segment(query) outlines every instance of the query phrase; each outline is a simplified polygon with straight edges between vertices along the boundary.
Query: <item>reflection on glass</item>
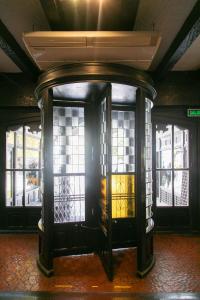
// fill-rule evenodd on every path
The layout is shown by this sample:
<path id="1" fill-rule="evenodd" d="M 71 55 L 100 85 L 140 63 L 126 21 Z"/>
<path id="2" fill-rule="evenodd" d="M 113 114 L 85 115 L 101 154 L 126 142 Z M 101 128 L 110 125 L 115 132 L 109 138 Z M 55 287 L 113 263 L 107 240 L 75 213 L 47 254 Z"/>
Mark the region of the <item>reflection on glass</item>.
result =
<path id="1" fill-rule="evenodd" d="M 9 169 L 14 168 L 14 132 L 12 131 L 7 131 L 6 134 L 6 168 Z"/>
<path id="2" fill-rule="evenodd" d="M 41 205 L 41 201 L 39 187 L 40 183 L 39 172 L 37 171 L 32 171 L 25 172 L 25 205 L 28 206 L 36 206 Z"/>
<path id="3" fill-rule="evenodd" d="M 38 169 L 39 167 L 39 162 L 40 146 L 41 132 L 32 132 L 30 131 L 30 127 L 26 126 L 25 127 L 25 168 L 28 169 Z"/>
<path id="4" fill-rule="evenodd" d="M 189 141 L 188 143 L 189 135 L 189 130 L 181 127 L 179 126 L 174 126 L 174 168 L 188 168 L 189 166 Z"/>
<path id="5" fill-rule="evenodd" d="M 79 176 L 64 176 L 54 177 L 54 222 L 57 223 L 72 222 L 76 222 L 85 221 L 85 176 Z"/>
<path id="6" fill-rule="evenodd" d="M 23 171 L 19 171 L 15 172 L 15 206 L 22 206 L 23 204 Z"/>
<path id="7" fill-rule="evenodd" d="M 16 157 L 15 168 L 18 169 L 22 169 L 23 167 L 23 127 L 20 127 L 19 129 L 15 131 L 16 139 Z"/>
<path id="8" fill-rule="evenodd" d="M 175 171 L 174 174 L 174 205 L 177 206 L 188 206 L 189 204 L 189 171 L 185 170 L 181 171 Z"/>
<path id="9" fill-rule="evenodd" d="M 128 175 L 112 175 L 112 218 L 121 218 L 134 217 L 135 215 L 135 186 L 134 175 L 130 175 L 126 174 Z"/>
<path id="10" fill-rule="evenodd" d="M 158 124 L 156 126 L 156 168 L 164 169 L 168 169 L 172 168 L 172 125 Z"/>
<path id="11" fill-rule="evenodd" d="M 157 171 L 156 174 L 156 202 L 157 206 L 172 206 L 172 172 L 170 171 Z"/>
<path id="12" fill-rule="evenodd" d="M 7 171 L 6 174 L 6 206 L 13 206 L 13 172 L 9 171 Z"/>

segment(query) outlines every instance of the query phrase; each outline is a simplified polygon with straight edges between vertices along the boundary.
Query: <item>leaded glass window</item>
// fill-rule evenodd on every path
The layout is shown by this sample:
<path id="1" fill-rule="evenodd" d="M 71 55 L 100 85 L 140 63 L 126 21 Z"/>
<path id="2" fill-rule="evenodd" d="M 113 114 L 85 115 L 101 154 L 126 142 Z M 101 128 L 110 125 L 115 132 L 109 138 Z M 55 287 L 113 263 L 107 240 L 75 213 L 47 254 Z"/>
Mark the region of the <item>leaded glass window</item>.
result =
<path id="1" fill-rule="evenodd" d="M 8 128 L 6 134 L 6 207 L 13 206 L 17 207 L 30 206 L 41 206 L 40 181 L 40 147 L 41 135 L 38 124 L 32 124 Z"/>
<path id="2" fill-rule="evenodd" d="M 85 221 L 85 142 L 84 107 L 53 107 L 53 156 L 54 178 L 54 223 L 74 222 Z"/>
<path id="3" fill-rule="evenodd" d="M 152 217 L 152 203 L 153 205 L 152 198 L 152 131 L 151 114 L 151 110 L 152 102 L 148 99 L 146 97 L 145 102 L 145 160 L 146 186 L 146 231 L 147 233 L 153 228 L 154 224 Z"/>
<path id="4" fill-rule="evenodd" d="M 177 206 L 189 206 L 189 130 L 181 126 L 169 124 L 157 124 L 156 127 L 156 205 L 160 207 L 166 206 L 170 207 Z"/>
<path id="5" fill-rule="evenodd" d="M 135 113 L 131 111 L 112 110 L 112 182 L 112 218 L 119 218 L 134 217 L 135 213 L 135 150 Z"/>

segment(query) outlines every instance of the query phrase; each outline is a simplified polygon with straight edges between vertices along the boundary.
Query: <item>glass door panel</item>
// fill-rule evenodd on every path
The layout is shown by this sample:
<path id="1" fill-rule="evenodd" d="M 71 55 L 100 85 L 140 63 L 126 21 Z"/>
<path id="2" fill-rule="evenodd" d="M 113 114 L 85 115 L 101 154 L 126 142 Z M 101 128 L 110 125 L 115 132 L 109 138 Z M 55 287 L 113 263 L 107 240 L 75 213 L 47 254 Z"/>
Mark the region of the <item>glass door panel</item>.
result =
<path id="1" fill-rule="evenodd" d="M 135 154 L 135 113 L 132 111 L 125 111 L 114 109 L 112 111 L 112 178 L 111 182 L 112 186 L 112 218 L 127 218 L 135 216 Z"/>
<path id="2" fill-rule="evenodd" d="M 80 222 L 85 221 L 85 132 L 84 109 L 83 107 L 53 107 L 53 155 L 54 177 L 54 223 Z"/>
<path id="3" fill-rule="evenodd" d="M 102 238 L 101 249 L 99 253 L 101 259 L 105 270 L 110 280 L 112 280 L 113 276 L 113 269 L 112 246 L 112 223 L 111 200 L 111 174 L 112 170 L 111 145 L 111 88 L 110 85 L 107 89 L 106 97 L 100 102 L 99 112 L 100 110 L 100 178 L 101 182 L 100 195 L 100 225 L 102 232 Z"/>

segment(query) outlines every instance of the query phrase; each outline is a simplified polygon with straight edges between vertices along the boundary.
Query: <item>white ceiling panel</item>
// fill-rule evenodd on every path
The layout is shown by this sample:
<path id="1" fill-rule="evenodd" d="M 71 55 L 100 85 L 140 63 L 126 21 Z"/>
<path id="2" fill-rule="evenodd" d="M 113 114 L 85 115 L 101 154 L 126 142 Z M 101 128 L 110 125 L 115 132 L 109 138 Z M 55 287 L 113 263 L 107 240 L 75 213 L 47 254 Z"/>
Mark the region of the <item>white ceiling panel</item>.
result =
<path id="1" fill-rule="evenodd" d="M 21 72 L 20 70 L 13 62 L 3 51 L 3 50 L 0 49 L 0 72 L 16 73 Z"/>
<path id="2" fill-rule="evenodd" d="M 11 33 L 15 38 L 22 48 L 26 49 L 22 40 L 22 32 L 28 32 L 44 30 L 49 30 L 49 26 L 45 15 L 42 8 L 39 0 L 0 0 L 0 18 L 5 25 Z"/>
<path id="3" fill-rule="evenodd" d="M 173 69 L 175 71 L 183 71 L 192 70 L 196 70 L 200 69 L 200 37 L 198 37 L 192 44 L 190 47 L 176 64 Z"/>
<path id="4" fill-rule="evenodd" d="M 162 38 L 160 46 L 151 66 L 151 70 L 155 70 L 170 46 L 176 35 L 181 28 L 184 22 L 190 13 L 197 0 L 140 0 L 134 30 L 154 30 L 160 33 Z"/>

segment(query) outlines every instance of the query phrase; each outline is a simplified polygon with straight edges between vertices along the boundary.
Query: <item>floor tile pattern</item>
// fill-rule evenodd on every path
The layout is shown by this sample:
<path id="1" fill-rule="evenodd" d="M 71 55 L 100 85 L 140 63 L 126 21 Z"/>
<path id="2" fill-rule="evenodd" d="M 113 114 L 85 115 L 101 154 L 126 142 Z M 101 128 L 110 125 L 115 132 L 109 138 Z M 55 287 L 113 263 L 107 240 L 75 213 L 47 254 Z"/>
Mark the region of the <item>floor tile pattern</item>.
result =
<path id="1" fill-rule="evenodd" d="M 136 277 L 136 249 L 130 249 L 114 251 L 115 271 L 113 282 L 109 282 L 97 255 L 93 254 L 78 256 L 61 257 L 54 260 L 55 275 L 50 278 L 46 278 L 37 268 L 36 263 L 38 240 L 36 234 L 1 234 L 0 239 L 0 291 L 63 291 L 98 292 L 102 291 L 111 292 L 131 292 L 148 293 L 171 292 L 200 292 L 200 237 L 196 236 L 175 234 L 155 234 L 155 249 L 156 263 L 152 271 L 143 279 Z"/>

